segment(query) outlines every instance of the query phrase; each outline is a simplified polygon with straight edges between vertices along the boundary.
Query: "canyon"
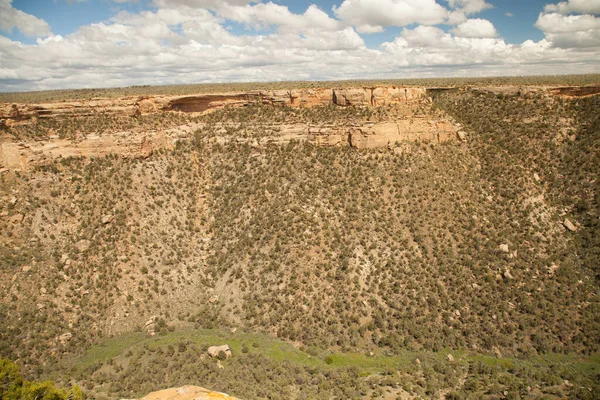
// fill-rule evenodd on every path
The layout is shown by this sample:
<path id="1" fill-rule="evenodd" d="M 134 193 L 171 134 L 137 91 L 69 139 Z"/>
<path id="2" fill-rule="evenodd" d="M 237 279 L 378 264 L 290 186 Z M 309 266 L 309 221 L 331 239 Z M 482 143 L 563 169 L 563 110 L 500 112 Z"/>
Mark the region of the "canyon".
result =
<path id="1" fill-rule="evenodd" d="M 407 86 L 358 82 L 326 89 L 309 82 L 301 90 L 257 90 L 249 86 L 145 88 L 0 95 L 0 173 L 0 356 L 17 362 L 27 380 L 51 380 L 68 392 L 75 383 L 92 399 L 155 399 L 242 398 L 496 398 L 502 392 L 506 398 L 598 398 L 598 237 L 599 96 L 598 85 L 573 87 L 568 79 L 552 86 L 509 84 L 490 80 L 462 86 L 431 82 Z M 231 353 L 211 358 L 211 347 L 226 344 Z"/>

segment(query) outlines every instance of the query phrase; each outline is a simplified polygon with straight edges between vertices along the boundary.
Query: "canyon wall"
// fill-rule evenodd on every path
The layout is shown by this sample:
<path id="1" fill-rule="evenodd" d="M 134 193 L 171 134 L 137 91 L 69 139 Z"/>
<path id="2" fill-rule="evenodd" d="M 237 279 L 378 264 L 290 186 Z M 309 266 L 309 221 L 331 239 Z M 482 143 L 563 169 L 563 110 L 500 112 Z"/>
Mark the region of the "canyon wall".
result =
<path id="1" fill-rule="evenodd" d="M 379 87 L 377 88 L 331 89 L 303 89 L 287 91 L 274 91 L 239 93 L 200 94 L 189 96 L 159 96 L 127 97 L 116 99 L 97 99 L 37 104 L 0 104 L 0 118 L 6 126 L 35 118 L 82 117 L 105 112 L 112 115 L 126 115 L 133 116 L 172 111 L 191 113 L 200 113 L 229 106 L 240 107 L 256 104 L 266 104 L 293 107 L 305 107 L 326 106 L 332 104 L 340 106 L 383 106 L 421 100 L 426 93 L 426 88 Z"/>
<path id="2" fill-rule="evenodd" d="M 310 108 L 327 106 L 348 107 L 390 107 L 397 113 L 374 122 L 310 123 L 282 123 L 267 137 L 247 138 L 226 134 L 227 130 L 241 128 L 225 121 L 219 122 L 222 131 L 212 139 L 224 143 L 231 140 L 246 141 L 255 146 L 267 143 L 282 144 L 294 140 L 305 141 L 324 146 L 349 146 L 359 149 L 390 147 L 402 142 L 440 143 L 456 139 L 460 127 L 447 116 L 431 112 L 432 103 L 425 88 L 378 87 L 372 88 L 318 89 L 281 90 L 239 93 L 200 94 L 189 96 L 153 96 L 82 100 L 41 104 L 0 104 L 0 127 L 8 134 L 0 137 L 0 174 L 13 170 L 21 170 L 46 163 L 54 159 L 77 156 L 88 157 L 116 154 L 129 157 L 149 157 L 154 150 L 173 147 L 178 140 L 190 140 L 194 132 L 205 127 L 207 123 L 191 123 L 168 129 L 137 129 L 101 133 L 83 132 L 74 139 L 62 138 L 51 132 L 34 140 L 10 140 L 10 127 L 31 124 L 43 119 L 64 120 L 102 115 L 132 117 L 144 115 L 176 113 L 191 113 L 199 115 L 226 107 L 243 107 L 255 104 L 297 108 Z M 262 126 L 250 123 L 243 129 L 264 130 Z"/>

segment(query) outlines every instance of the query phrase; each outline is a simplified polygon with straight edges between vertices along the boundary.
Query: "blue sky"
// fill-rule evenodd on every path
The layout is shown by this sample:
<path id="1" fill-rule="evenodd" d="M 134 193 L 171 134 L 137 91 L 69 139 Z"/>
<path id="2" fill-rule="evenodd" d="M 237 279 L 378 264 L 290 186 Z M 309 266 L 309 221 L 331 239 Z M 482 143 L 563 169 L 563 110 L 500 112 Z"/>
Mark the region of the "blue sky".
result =
<path id="1" fill-rule="evenodd" d="M 287 0 L 0 0 L 0 91 L 161 84 L 244 81 L 363 79 L 389 78 L 600 73 L 600 0 L 316 0 L 312 2 Z"/>

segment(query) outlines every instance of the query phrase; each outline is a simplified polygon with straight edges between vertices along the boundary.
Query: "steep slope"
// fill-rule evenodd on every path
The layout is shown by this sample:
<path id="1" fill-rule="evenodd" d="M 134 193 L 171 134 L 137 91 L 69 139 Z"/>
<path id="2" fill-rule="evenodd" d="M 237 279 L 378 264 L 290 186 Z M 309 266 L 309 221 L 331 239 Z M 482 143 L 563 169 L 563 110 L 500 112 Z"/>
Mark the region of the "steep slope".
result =
<path id="1" fill-rule="evenodd" d="M 154 151 L 149 158 L 113 156 L 51 160 L 26 172 L 9 172 L 2 175 L 1 308 L 0 355 L 19 360 L 33 373 L 46 374 L 59 360 L 105 337 L 136 331 L 159 335 L 185 328 L 242 327 L 311 347 L 339 352 L 385 350 L 391 355 L 405 351 L 468 350 L 485 354 L 525 357 L 548 353 L 597 354 L 599 347 L 598 293 L 598 223 L 598 96 L 564 101 L 545 91 L 506 95 L 486 91 L 466 90 L 437 92 L 434 102 L 465 126 L 461 141 L 398 141 L 371 149 L 319 145 L 292 137 L 281 142 L 279 125 L 325 121 L 337 126 L 360 122 L 383 122 L 406 116 L 396 107 L 319 107 L 302 110 L 264 106 L 221 110 L 198 118 L 197 130 L 167 149 Z M 433 109 L 427 115 L 446 115 Z"/>

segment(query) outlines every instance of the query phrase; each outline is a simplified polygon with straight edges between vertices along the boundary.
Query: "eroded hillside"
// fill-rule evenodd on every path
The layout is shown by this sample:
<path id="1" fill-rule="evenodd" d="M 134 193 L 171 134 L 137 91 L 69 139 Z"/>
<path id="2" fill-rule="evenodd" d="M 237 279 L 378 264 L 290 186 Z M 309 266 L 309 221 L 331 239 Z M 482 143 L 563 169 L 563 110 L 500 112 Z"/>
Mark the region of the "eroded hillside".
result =
<path id="1" fill-rule="evenodd" d="M 237 328 L 285 340 L 316 356 L 319 352 L 393 354 L 451 351 L 502 358 L 526 359 L 549 354 L 588 356 L 599 353 L 598 289 L 599 234 L 598 171 L 598 96 L 585 92 L 582 97 L 545 88 L 471 88 L 435 90 L 393 88 L 376 97 L 374 89 L 275 94 L 206 100 L 206 96 L 165 100 L 146 113 L 134 107 L 132 115 L 103 113 L 35 115 L 25 105 L 2 132 L 1 259 L 0 354 L 22 363 L 32 374 L 49 374 L 61 363 L 98 341 L 135 332 L 167 338 L 183 330 Z M 174 366 L 148 348 L 106 361 L 76 378 L 99 398 L 137 394 L 185 383 L 200 384 L 244 398 L 364 396 L 392 388 L 398 396 L 487 395 L 549 396 L 598 394 L 589 372 L 532 377 L 529 371 L 494 373 L 467 360 L 404 368 L 364 379 L 354 370 L 327 379 L 319 366 L 285 367 L 300 377 L 296 381 L 272 360 L 265 360 L 272 383 L 267 390 L 253 387 L 241 369 L 258 361 L 245 353 L 233 361 L 225 383 L 204 359 L 193 383 L 180 381 L 201 351 L 189 343 L 170 354 L 180 372 L 176 381 L 165 372 Z M 138 372 L 157 379 L 142 384 Z M 153 362 L 167 365 L 152 369 Z"/>

